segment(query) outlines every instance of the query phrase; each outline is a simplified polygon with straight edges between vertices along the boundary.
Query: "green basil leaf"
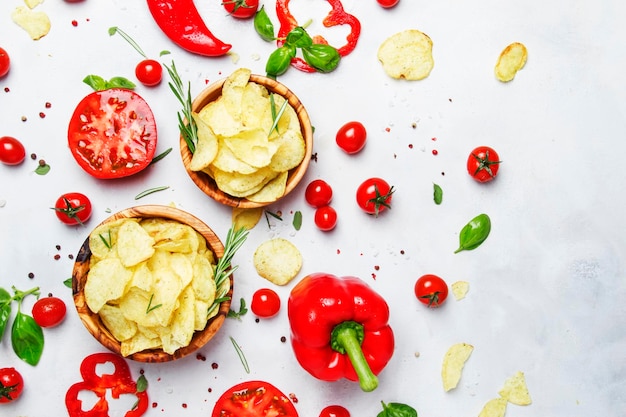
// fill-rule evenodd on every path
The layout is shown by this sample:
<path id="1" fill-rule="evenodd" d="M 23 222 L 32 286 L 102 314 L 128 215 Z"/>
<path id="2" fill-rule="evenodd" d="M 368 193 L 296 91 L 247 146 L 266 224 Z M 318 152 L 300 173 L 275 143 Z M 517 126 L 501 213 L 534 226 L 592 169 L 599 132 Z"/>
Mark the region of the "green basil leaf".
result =
<path id="1" fill-rule="evenodd" d="M 72 277 L 70 277 L 63 281 L 63 284 L 67 287 L 71 289 L 72 289 Z"/>
<path id="2" fill-rule="evenodd" d="M 293 224 L 293 225 L 296 230 L 300 230 L 300 229 L 302 225 L 302 215 L 301 211 L 297 211 L 294 213 Z"/>
<path id="3" fill-rule="evenodd" d="M 290 31 L 286 37 L 285 44 L 292 46 L 296 48 L 303 48 L 311 46 L 313 43 L 312 39 L 303 27 L 299 26 Z"/>
<path id="4" fill-rule="evenodd" d="M 487 238 L 490 233 L 491 227 L 491 221 L 488 215 L 483 213 L 478 215 L 465 225 L 461 231 L 459 237 L 459 248 L 453 253 L 457 253 L 464 250 L 473 250 L 482 244 Z"/>
<path id="5" fill-rule="evenodd" d="M 141 374 L 137 380 L 136 385 L 136 391 L 140 393 L 146 391 L 148 387 L 148 383 L 147 379 L 144 374 Z"/>
<path id="6" fill-rule="evenodd" d="M 269 57 L 266 66 L 266 72 L 269 77 L 274 77 L 284 74 L 288 69 L 292 59 L 295 57 L 295 49 L 286 45 L 283 45 L 275 50 Z"/>
<path id="7" fill-rule="evenodd" d="M 275 40 L 274 31 L 274 26 L 266 12 L 263 5 L 255 15 L 254 20 L 254 27 L 256 31 L 263 40 L 270 42 Z"/>
<path id="8" fill-rule="evenodd" d="M 13 322 L 11 337 L 13 350 L 20 359 L 33 366 L 37 365 L 42 355 L 44 344 L 44 337 L 42 329 L 35 321 L 32 317 L 22 313 L 19 310 Z"/>
<path id="9" fill-rule="evenodd" d="M 39 164 L 35 170 L 35 173 L 39 175 L 43 175 L 47 174 L 50 170 L 51 169 L 50 165 L 46 164 Z"/>
<path id="10" fill-rule="evenodd" d="M 127 79 L 123 77 L 113 77 L 108 83 L 108 88 L 121 88 L 133 90 L 136 86 L 134 83 Z"/>
<path id="11" fill-rule="evenodd" d="M 319 44 L 313 44 L 309 46 L 302 48 L 303 59 L 312 67 L 318 71 L 324 73 L 332 72 L 338 65 L 341 57 L 337 49 L 329 45 Z"/>
<path id="12" fill-rule="evenodd" d="M 441 187 L 437 184 L 433 184 L 434 198 L 433 196 L 435 204 L 440 205 L 442 202 L 443 195 L 443 191 Z"/>
<path id="13" fill-rule="evenodd" d="M 418 415 L 416 410 L 410 406 L 405 404 L 392 402 L 387 404 L 382 402 L 383 407 L 383 411 L 380 412 L 377 417 L 417 417 Z"/>
<path id="14" fill-rule="evenodd" d="M 90 86 L 93 90 L 98 91 L 106 90 L 108 82 L 103 78 L 97 75 L 87 75 L 83 80 L 84 83 Z"/>

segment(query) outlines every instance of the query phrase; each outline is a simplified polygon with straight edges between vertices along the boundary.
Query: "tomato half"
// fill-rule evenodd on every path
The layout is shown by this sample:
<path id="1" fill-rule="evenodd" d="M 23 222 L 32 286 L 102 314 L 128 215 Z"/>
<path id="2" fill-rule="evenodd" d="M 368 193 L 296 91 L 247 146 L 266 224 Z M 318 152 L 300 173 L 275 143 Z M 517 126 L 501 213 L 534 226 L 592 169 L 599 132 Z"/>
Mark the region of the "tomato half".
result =
<path id="1" fill-rule="evenodd" d="M 324 206 L 316 209 L 314 217 L 314 221 L 319 230 L 326 231 L 330 231 L 334 229 L 336 225 L 338 216 L 335 210 L 330 206 Z"/>
<path id="2" fill-rule="evenodd" d="M 92 212 L 92 204 L 88 197 L 81 193 L 73 192 L 63 194 L 57 199 L 54 208 L 57 218 L 62 222 L 68 225 L 84 224 L 91 216 Z"/>
<path id="3" fill-rule="evenodd" d="M 212 417 L 268 417 L 273 416 L 298 417 L 298 414 L 291 400 L 277 388 L 271 384 L 267 382 L 255 380 L 240 383 L 232 387 L 223 393 L 217 401 L 212 412 Z"/>
<path id="4" fill-rule="evenodd" d="M 76 108 L 70 120 L 68 132 L 68 143 L 72 154 L 81 168 L 96 178 L 107 179 L 126 177 L 137 173 L 147 167 L 153 159 L 157 144 L 157 131 L 156 124 L 152 111 L 144 99 L 133 91 L 119 88 L 107 89 L 109 90 L 96 91 L 83 98 Z"/>
<path id="5" fill-rule="evenodd" d="M 42 327 L 53 327 L 59 325 L 65 317 L 66 313 L 66 304 L 59 298 L 51 296 L 49 297 L 41 298 L 34 303 L 32 310 L 32 314 L 33 318 L 38 325 Z"/>
<path id="6" fill-rule="evenodd" d="M 236 18 L 243 19 L 247 19 L 253 17 L 256 13 L 258 9 L 259 5 L 259 0 L 224 0 L 222 4 L 226 11 L 232 16 Z"/>
<path id="7" fill-rule="evenodd" d="M 377 216 L 381 212 L 391 207 L 392 194 L 394 193 L 394 188 L 388 184 L 385 180 L 377 177 L 373 177 L 364 181 L 358 188 L 356 194 L 357 203 L 360 208 L 367 213 Z"/>
<path id="8" fill-rule="evenodd" d="M 23 162 L 25 158 L 26 154 L 25 149 L 22 143 L 17 139 L 13 137 L 9 136 L 0 137 L 0 162 L 1 162 L 7 165 L 17 165 Z"/>
<path id="9" fill-rule="evenodd" d="M 363 149 L 366 143 L 367 133 L 366 129 L 363 124 L 357 121 L 351 121 L 342 126 L 338 131 L 336 135 L 336 143 L 342 150 L 349 154 L 353 154 L 357 153 Z"/>
<path id="10" fill-rule="evenodd" d="M 472 151 L 469 156 L 467 162 L 467 169 L 469 174 L 477 181 L 481 183 L 491 181 L 496 177 L 501 161 L 499 160 L 499 156 L 495 150 L 487 146 L 479 146 Z"/>
<path id="11" fill-rule="evenodd" d="M 328 205 L 332 201 L 333 193 L 332 187 L 328 183 L 321 179 L 317 179 L 310 182 L 305 190 L 305 199 L 307 203 L 313 207 L 317 208 Z"/>
<path id="12" fill-rule="evenodd" d="M 326 407 L 320 412 L 320 413 L 319 417 L 350 417 L 350 414 L 348 410 L 342 406 L 338 405 L 331 405 Z"/>
<path id="13" fill-rule="evenodd" d="M 415 283 L 414 290 L 416 296 L 418 300 L 429 307 L 439 307 L 446 299 L 448 295 L 448 287 L 445 281 L 437 275 L 428 274 L 420 277 Z"/>
<path id="14" fill-rule="evenodd" d="M 0 48 L 0 78 L 4 77 L 9 71 L 10 69 L 10 58 L 7 52 L 2 48 Z"/>
<path id="15" fill-rule="evenodd" d="M 138 63 L 135 69 L 135 73 L 136 77 L 140 82 L 146 86 L 155 86 L 161 83 L 163 70 L 162 65 L 158 61 L 151 59 L 145 59 Z"/>
<path id="16" fill-rule="evenodd" d="M 11 402 L 19 398 L 23 390 L 24 386 L 23 376 L 14 368 L 4 368 L 0 369 L 0 403 L 6 403 Z"/>
<path id="17" fill-rule="evenodd" d="M 279 295 L 274 290 L 267 288 L 260 288 L 253 295 L 251 303 L 251 310 L 257 317 L 268 318 L 275 316 L 279 312 L 281 305 L 281 301 Z"/>

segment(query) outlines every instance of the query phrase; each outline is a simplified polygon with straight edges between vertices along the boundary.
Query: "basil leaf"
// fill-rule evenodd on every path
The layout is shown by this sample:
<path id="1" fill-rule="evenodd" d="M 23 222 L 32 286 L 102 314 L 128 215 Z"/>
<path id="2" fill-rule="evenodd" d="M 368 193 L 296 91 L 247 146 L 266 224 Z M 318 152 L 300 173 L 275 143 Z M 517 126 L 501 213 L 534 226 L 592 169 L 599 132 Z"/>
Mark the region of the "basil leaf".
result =
<path id="1" fill-rule="evenodd" d="M 416 410 L 410 406 L 405 404 L 392 402 L 387 404 L 381 401 L 383 406 L 383 410 L 376 417 L 417 417 L 418 415 Z"/>
<path id="2" fill-rule="evenodd" d="M 302 225 L 302 213 L 301 211 L 297 211 L 294 213 L 293 224 L 295 230 L 300 230 L 300 229 Z"/>
<path id="3" fill-rule="evenodd" d="M 303 27 L 298 26 L 290 31 L 287 36 L 285 43 L 288 45 L 298 48 L 310 47 L 313 43 L 312 39 Z"/>
<path id="4" fill-rule="evenodd" d="M 274 31 L 274 26 L 266 12 L 263 5 L 255 15 L 254 20 L 254 27 L 256 31 L 263 40 L 270 42 L 275 40 Z"/>
<path id="5" fill-rule="evenodd" d="M 44 337 L 42 329 L 31 316 L 26 315 L 18 310 L 18 312 L 13 323 L 11 337 L 13 350 L 20 359 L 33 366 L 37 365 L 42 355 L 44 344 Z"/>
<path id="6" fill-rule="evenodd" d="M 464 226 L 459 235 L 459 248 L 453 253 L 457 253 L 464 250 L 473 250 L 482 244 L 487 238 L 490 233 L 491 227 L 491 222 L 489 216 L 485 214 L 479 214 Z"/>
<path id="7" fill-rule="evenodd" d="M 35 170 L 35 173 L 39 175 L 43 175 L 47 174 L 50 170 L 51 169 L 50 165 L 46 164 L 39 164 Z"/>
<path id="8" fill-rule="evenodd" d="M 106 89 L 108 84 L 106 80 L 100 76 L 96 75 L 87 75 L 83 80 L 84 83 L 90 86 L 93 90 L 97 91 L 101 91 Z"/>
<path id="9" fill-rule="evenodd" d="M 302 48 L 303 57 L 307 64 L 314 68 L 319 72 L 326 73 L 333 71 L 338 65 L 341 57 L 337 49 L 329 45 L 319 44 L 314 44 Z"/>
<path id="10" fill-rule="evenodd" d="M 127 79 L 123 77 L 113 77 L 108 83 L 108 88 L 121 88 L 133 90 L 136 86 L 134 83 Z"/>
<path id="11" fill-rule="evenodd" d="M 278 48 L 270 55 L 266 64 L 266 72 L 269 77 L 274 77 L 284 74 L 288 69 L 292 59 L 295 57 L 295 48 L 284 45 Z"/>
<path id="12" fill-rule="evenodd" d="M 146 391 L 148 387 L 148 383 L 147 379 L 144 374 L 141 374 L 136 383 L 136 391 L 140 393 Z"/>
<path id="13" fill-rule="evenodd" d="M 443 195 L 443 191 L 441 187 L 437 184 L 433 184 L 434 196 L 434 200 L 435 204 L 440 205 L 442 202 Z"/>
<path id="14" fill-rule="evenodd" d="M 11 295 L 4 289 L 0 287 L 0 342 L 3 336 L 11 314 L 11 300 L 12 302 Z"/>

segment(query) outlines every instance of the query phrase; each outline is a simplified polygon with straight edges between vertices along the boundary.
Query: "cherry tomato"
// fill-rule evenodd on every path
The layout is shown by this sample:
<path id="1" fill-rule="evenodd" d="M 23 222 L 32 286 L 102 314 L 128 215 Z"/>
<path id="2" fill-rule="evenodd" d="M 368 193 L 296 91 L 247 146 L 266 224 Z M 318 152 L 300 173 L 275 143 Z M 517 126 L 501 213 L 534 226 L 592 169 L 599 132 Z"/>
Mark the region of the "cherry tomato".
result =
<path id="1" fill-rule="evenodd" d="M 4 77 L 9 72 L 10 68 L 10 58 L 7 52 L 2 48 L 0 48 L 0 78 Z"/>
<path id="2" fill-rule="evenodd" d="M 61 323 L 65 317 L 66 313 L 66 305 L 60 298 L 49 296 L 50 297 L 41 298 L 34 303 L 32 311 L 32 316 L 37 324 L 42 327 L 54 327 Z"/>
<path id="3" fill-rule="evenodd" d="M 351 121 L 342 126 L 338 131 L 336 135 L 336 143 L 342 150 L 349 154 L 355 154 L 362 150 L 366 142 L 367 133 L 363 124 L 357 121 Z"/>
<path id="4" fill-rule="evenodd" d="M 271 289 L 267 288 L 262 288 L 254 292 L 252 299 L 251 306 L 252 311 L 257 317 L 268 318 L 275 316 L 280 310 L 281 303 L 279 295 Z"/>
<path id="5" fill-rule="evenodd" d="M 389 8 L 393 7 L 399 3 L 399 0 L 377 0 L 378 4 L 382 7 L 385 8 Z"/>
<path id="6" fill-rule="evenodd" d="M 316 225 L 320 230 L 325 231 L 329 231 L 335 228 L 337 221 L 337 214 L 335 210 L 330 206 L 324 206 L 319 208 L 315 210 L 314 220 Z"/>
<path id="7" fill-rule="evenodd" d="M 107 179 L 126 177 L 137 173 L 147 167 L 153 159 L 157 144 L 157 132 L 156 123 L 152 112 L 145 100 L 132 90 L 118 88 L 96 91 L 83 98 L 74 111 L 69 124 L 68 133 L 68 143 L 72 154 L 81 168 L 96 178 Z"/>
<path id="8" fill-rule="evenodd" d="M 439 307 L 446 299 L 448 295 L 448 287 L 445 281 L 436 275 L 428 274 L 419 278 L 416 282 L 414 288 L 415 295 L 419 301 L 425 304 L 429 307 Z"/>
<path id="9" fill-rule="evenodd" d="M 0 403 L 7 403 L 18 399 L 22 392 L 24 387 L 24 382 L 22 376 L 16 369 L 11 367 L 12 368 L 4 368 L 0 369 Z"/>
<path id="10" fill-rule="evenodd" d="M 238 384 L 225 391 L 217 401 L 212 412 L 212 417 L 265 417 L 274 416 L 297 417 L 299 416 L 291 400 L 277 388 L 268 382 L 258 381 L 246 381 Z"/>
<path id="11" fill-rule="evenodd" d="M 243 19 L 247 19 L 253 17 L 256 13 L 258 9 L 259 4 L 259 0 L 226 0 L 222 2 L 222 4 L 226 11 L 232 16 L 236 18 Z"/>
<path id="12" fill-rule="evenodd" d="M 331 405 L 326 407 L 320 412 L 320 413 L 319 417 L 350 417 L 350 415 L 349 411 L 345 408 L 339 405 Z"/>
<path id="13" fill-rule="evenodd" d="M 7 165 L 17 165 L 23 162 L 25 158 L 26 154 L 25 149 L 21 142 L 17 139 L 13 137 L 9 136 L 0 137 L 0 162 L 1 162 Z"/>
<path id="14" fill-rule="evenodd" d="M 89 219 L 92 213 L 92 205 L 88 197 L 81 193 L 75 192 L 70 192 L 62 195 L 58 198 L 53 209 L 60 221 L 68 225 L 84 224 Z"/>
<path id="15" fill-rule="evenodd" d="M 373 177 L 364 181 L 358 188 L 356 194 L 356 199 L 359 207 L 368 214 L 372 214 L 378 217 L 378 214 L 386 209 L 390 209 L 391 200 L 394 192 L 394 188 L 388 184 L 385 180 L 377 177 Z"/>
<path id="16" fill-rule="evenodd" d="M 307 203 L 313 207 L 317 208 L 328 205 L 332 200 L 333 192 L 331 186 L 323 180 L 317 179 L 310 182 L 307 187 L 305 191 L 305 199 Z"/>
<path id="17" fill-rule="evenodd" d="M 472 151 L 469 156 L 467 162 L 467 169 L 469 174 L 477 181 L 483 183 L 493 180 L 496 176 L 501 162 L 497 153 L 495 150 L 487 146 L 479 146 Z"/>
<path id="18" fill-rule="evenodd" d="M 162 65 L 158 61 L 151 59 L 145 59 L 138 63 L 135 70 L 135 74 L 137 78 L 140 82 L 146 86 L 155 86 L 161 83 L 163 70 Z"/>

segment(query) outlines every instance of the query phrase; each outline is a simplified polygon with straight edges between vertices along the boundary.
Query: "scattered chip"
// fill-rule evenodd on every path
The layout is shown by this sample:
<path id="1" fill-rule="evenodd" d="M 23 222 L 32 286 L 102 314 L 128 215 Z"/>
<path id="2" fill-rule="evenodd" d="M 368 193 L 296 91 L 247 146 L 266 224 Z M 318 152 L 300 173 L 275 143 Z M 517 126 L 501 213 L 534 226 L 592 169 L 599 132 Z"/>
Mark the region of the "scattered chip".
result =
<path id="1" fill-rule="evenodd" d="M 483 407 L 483 408 L 479 414 L 479 417 L 503 417 L 505 414 L 507 405 L 507 401 L 503 398 L 495 398 L 488 401 Z"/>
<path id="2" fill-rule="evenodd" d="M 232 211 L 232 221 L 234 230 L 238 230 L 243 227 L 248 230 L 253 229 L 259 221 L 263 213 L 264 209 L 262 208 L 243 208 L 235 207 Z"/>
<path id="3" fill-rule="evenodd" d="M 391 77 L 396 79 L 415 80 L 420 80 L 426 78 L 430 73 L 434 66 L 434 61 L 432 53 L 433 42 L 429 36 L 418 30 L 414 29 L 410 29 L 396 33 L 385 40 L 378 49 L 378 58 L 381 63 L 385 72 Z"/>
<path id="4" fill-rule="evenodd" d="M 456 388 L 461 377 L 465 363 L 469 358 L 474 349 L 472 345 L 465 343 L 458 343 L 451 346 L 446 353 L 443 360 L 441 375 L 442 375 L 443 386 L 445 391 L 449 391 Z"/>
<path id="5" fill-rule="evenodd" d="M 41 4 L 45 1 L 43 0 L 24 0 L 24 2 L 29 9 L 33 9 L 40 4 Z"/>
<path id="6" fill-rule="evenodd" d="M 282 238 L 275 238 L 264 242 L 257 248 L 253 256 L 253 263 L 258 274 L 262 277 L 277 285 L 285 285 L 297 276 L 302 266 L 302 256 L 298 248 L 289 241 Z"/>
<path id="7" fill-rule="evenodd" d="M 26 31 L 33 40 L 38 40 L 45 36 L 49 33 L 51 26 L 50 19 L 46 13 L 39 11 L 34 11 L 25 6 L 19 6 L 14 9 L 11 15 L 12 20 Z"/>
<path id="8" fill-rule="evenodd" d="M 508 82 L 514 79 L 518 71 L 524 67 L 527 59 L 527 49 L 522 43 L 514 42 L 506 47 L 501 53 L 495 66 L 495 75 L 497 79 L 503 82 Z"/>
<path id="9" fill-rule="evenodd" d="M 458 281 L 451 284 L 452 292 L 454 296 L 457 301 L 463 299 L 466 295 L 469 290 L 469 283 L 465 281 Z"/>
<path id="10" fill-rule="evenodd" d="M 532 403 L 526 384 L 524 373 L 519 370 L 516 374 L 506 380 L 503 387 L 499 392 L 502 398 L 513 404 L 520 405 L 528 405 Z"/>

